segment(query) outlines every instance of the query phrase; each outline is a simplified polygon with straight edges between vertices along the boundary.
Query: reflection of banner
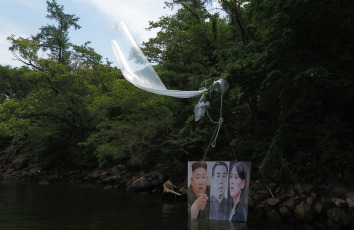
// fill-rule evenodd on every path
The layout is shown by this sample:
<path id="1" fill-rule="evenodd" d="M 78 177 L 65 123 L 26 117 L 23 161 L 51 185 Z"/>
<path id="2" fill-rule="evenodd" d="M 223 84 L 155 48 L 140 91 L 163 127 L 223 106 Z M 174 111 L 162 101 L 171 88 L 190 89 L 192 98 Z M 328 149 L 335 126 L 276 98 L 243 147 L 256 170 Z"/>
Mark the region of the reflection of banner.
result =
<path id="1" fill-rule="evenodd" d="M 249 185 L 251 162 L 207 161 L 190 161 L 188 164 L 188 214 L 190 219 L 201 219 L 224 220 L 243 222 L 247 222 L 248 204 L 248 197 Z"/>

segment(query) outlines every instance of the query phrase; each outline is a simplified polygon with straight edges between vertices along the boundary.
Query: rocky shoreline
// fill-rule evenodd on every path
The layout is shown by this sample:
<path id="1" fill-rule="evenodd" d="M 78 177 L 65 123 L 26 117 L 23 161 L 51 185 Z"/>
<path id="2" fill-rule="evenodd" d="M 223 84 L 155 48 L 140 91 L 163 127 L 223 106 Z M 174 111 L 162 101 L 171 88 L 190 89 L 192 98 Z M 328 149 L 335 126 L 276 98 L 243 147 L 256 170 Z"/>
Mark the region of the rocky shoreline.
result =
<path id="1" fill-rule="evenodd" d="M 257 216 L 265 218 L 273 222 L 303 223 L 309 229 L 354 229 L 354 191 L 342 185 L 339 181 L 329 185 L 321 185 L 294 183 L 276 183 L 272 182 L 267 184 L 259 180 L 250 184 L 249 209 L 254 212 Z"/>
<path id="2" fill-rule="evenodd" d="M 349 229 L 354 230 L 354 193 L 353 186 L 345 186 L 339 179 L 335 179 L 329 183 L 319 185 L 279 181 L 274 181 L 266 183 L 260 179 L 250 181 L 249 202 L 249 214 L 266 221 L 278 223 L 302 224 L 307 229 Z M 125 189 L 132 192 L 146 192 L 159 193 L 168 198 L 185 200 L 187 196 L 187 186 L 186 182 L 174 185 L 162 172 L 129 172 L 124 165 L 120 165 L 107 169 L 88 169 L 80 168 L 43 170 L 39 167 L 35 166 L 29 166 L 23 167 L 13 164 L 0 165 L 0 181 L 9 181 L 13 180 L 28 181 L 44 185 L 46 184 L 59 182 L 82 183 L 93 183 L 98 184 L 104 189 Z"/>

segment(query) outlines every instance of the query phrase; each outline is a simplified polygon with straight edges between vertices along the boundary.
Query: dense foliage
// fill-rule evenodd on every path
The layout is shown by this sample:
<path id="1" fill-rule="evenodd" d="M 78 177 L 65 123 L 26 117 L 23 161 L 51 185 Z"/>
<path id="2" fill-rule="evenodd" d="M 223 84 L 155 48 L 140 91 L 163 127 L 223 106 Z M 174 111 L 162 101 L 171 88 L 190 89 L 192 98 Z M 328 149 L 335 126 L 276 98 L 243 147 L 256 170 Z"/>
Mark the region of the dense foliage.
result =
<path id="1" fill-rule="evenodd" d="M 18 60 L 25 64 L 23 68 L 0 67 L 0 159 L 2 163 L 21 161 L 40 165 L 45 168 L 74 166 L 93 167 L 107 167 L 122 163 L 133 169 L 155 169 L 167 172 L 173 169 L 174 174 L 184 176 L 186 161 L 203 159 L 214 160 L 252 160 L 253 168 L 258 169 L 266 176 L 277 170 L 303 180 L 325 177 L 334 173 L 352 174 L 354 166 L 354 129 L 353 125 L 354 101 L 354 17 L 354 7 L 352 1 L 276 0 L 248 1 L 238 0 L 218 0 L 223 10 L 206 10 L 211 1 L 193 0 L 173 0 L 166 5 L 178 8 L 174 15 L 161 17 L 157 22 L 150 22 L 150 28 L 160 28 L 158 35 L 144 44 L 144 52 L 152 60 L 159 75 L 168 88 L 189 90 L 211 85 L 213 81 L 224 77 L 231 86 L 222 99 L 224 123 L 220 130 L 215 149 L 208 146 L 216 126 L 206 116 L 198 122 L 194 121 L 193 107 L 199 99 L 177 99 L 155 95 L 140 90 L 125 81 L 118 69 L 102 61 L 102 57 L 89 47 L 87 42 L 80 46 L 69 43 L 69 27 L 79 29 L 79 18 L 74 15 L 64 13 L 64 8 L 53 0 L 48 2 L 48 18 L 59 24 L 43 26 L 37 35 L 27 38 L 8 37 L 12 44 L 10 49 Z M 220 93 L 212 92 L 205 96 L 212 103 L 209 112 L 212 119 L 218 120 L 220 111 Z M 46 58 L 40 57 L 39 52 L 48 54 Z"/>

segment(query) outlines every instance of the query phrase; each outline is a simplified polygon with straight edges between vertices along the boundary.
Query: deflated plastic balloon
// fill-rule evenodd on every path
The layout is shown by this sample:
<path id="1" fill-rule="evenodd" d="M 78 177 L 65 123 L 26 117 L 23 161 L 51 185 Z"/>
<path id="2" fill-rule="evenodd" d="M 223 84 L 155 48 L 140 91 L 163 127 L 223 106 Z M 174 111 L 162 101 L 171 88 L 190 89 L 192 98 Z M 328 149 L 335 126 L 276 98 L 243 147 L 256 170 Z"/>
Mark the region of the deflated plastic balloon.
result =
<path id="1" fill-rule="evenodd" d="M 219 80 L 214 81 L 212 86 L 213 90 L 218 91 L 216 92 L 221 92 L 223 94 L 228 90 L 229 86 L 228 82 L 227 81 L 223 79 L 219 79 Z"/>
<path id="2" fill-rule="evenodd" d="M 203 94 L 199 101 L 197 105 L 194 108 L 195 117 L 195 121 L 197 121 L 201 119 L 201 117 L 203 117 L 206 111 L 210 106 L 210 103 L 208 101 L 206 102 L 203 101 L 204 96 Z"/>
<path id="3" fill-rule="evenodd" d="M 127 27 L 123 22 L 121 22 L 112 26 L 108 30 L 108 34 L 111 44 L 113 50 L 119 66 L 125 79 L 137 87 L 146 91 L 161 95 L 176 97 L 181 98 L 189 98 L 199 96 L 204 90 L 193 91 L 171 90 L 167 89 L 152 66 L 143 53 L 140 48 L 137 44 L 134 38 Z"/>

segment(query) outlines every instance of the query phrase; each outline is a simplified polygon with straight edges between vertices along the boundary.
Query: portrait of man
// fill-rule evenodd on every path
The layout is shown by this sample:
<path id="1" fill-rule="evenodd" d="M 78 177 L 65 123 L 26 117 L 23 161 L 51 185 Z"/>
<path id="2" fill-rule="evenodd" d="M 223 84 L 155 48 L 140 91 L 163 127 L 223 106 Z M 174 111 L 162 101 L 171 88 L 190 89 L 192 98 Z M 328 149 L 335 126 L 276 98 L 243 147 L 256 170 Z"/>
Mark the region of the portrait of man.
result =
<path id="1" fill-rule="evenodd" d="M 209 208 L 210 204 L 209 200 L 210 188 L 208 184 L 208 173 L 207 171 L 208 167 L 206 163 L 202 161 L 197 161 L 193 163 L 192 162 L 191 167 L 190 184 L 188 188 L 188 213 L 190 219 L 209 219 Z"/>
<path id="2" fill-rule="evenodd" d="M 228 208 L 227 206 L 228 204 L 225 192 L 227 191 L 228 171 L 228 166 L 226 162 L 217 162 L 213 164 L 212 171 L 211 188 L 213 193 L 212 194 L 210 198 L 210 208 L 209 219 L 218 220 L 226 220 L 227 218 L 227 212 Z"/>

